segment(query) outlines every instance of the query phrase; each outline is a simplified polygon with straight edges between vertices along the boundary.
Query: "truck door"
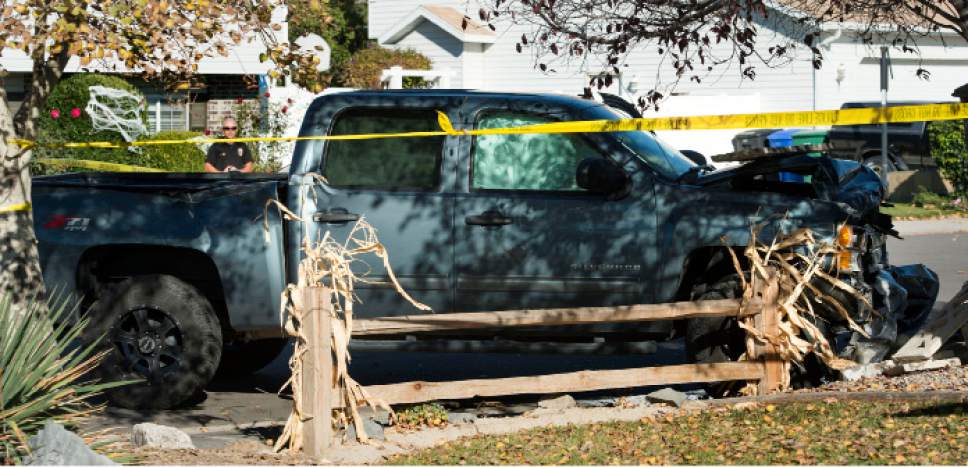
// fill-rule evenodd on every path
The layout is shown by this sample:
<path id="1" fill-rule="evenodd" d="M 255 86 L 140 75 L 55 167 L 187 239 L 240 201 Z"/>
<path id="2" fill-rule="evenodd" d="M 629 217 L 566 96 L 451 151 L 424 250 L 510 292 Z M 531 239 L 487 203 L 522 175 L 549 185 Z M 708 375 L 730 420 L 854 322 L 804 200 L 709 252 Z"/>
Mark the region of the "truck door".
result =
<path id="1" fill-rule="evenodd" d="M 305 196 L 293 193 L 289 197 L 302 196 L 302 217 L 312 219 L 308 233 L 317 239 L 327 231 L 339 242 L 345 242 L 357 219 L 362 218 L 375 228 L 380 241 L 386 247 L 393 271 L 405 290 L 417 300 L 430 306 L 436 312 L 449 311 L 453 305 L 452 273 L 453 263 L 453 198 L 447 193 L 453 185 L 453 162 L 446 163 L 446 153 L 454 151 L 456 140 L 446 137 L 425 137 L 358 140 L 333 140 L 305 146 L 322 152 L 320 167 L 306 169 L 322 175 L 324 182 L 303 177 L 300 184 L 315 192 Z M 429 107 L 409 107 L 392 102 L 384 102 L 374 106 L 371 99 L 369 106 L 333 105 L 333 114 L 317 114 L 314 119 L 327 127 L 316 132 L 337 135 L 426 131 L 439 131 L 435 109 L 446 109 L 446 103 L 425 104 Z M 355 285 L 359 302 L 354 310 L 359 318 L 413 314 L 417 311 L 393 289 L 383 263 L 373 255 L 364 255 L 365 262 L 353 263 L 353 271 L 364 280 Z"/>
<path id="2" fill-rule="evenodd" d="M 650 177 L 640 169 L 634 175 L 632 193 L 623 199 L 611 201 L 601 195 L 586 192 L 576 186 L 575 173 L 580 160 L 590 157 L 605 157 L 605 148 L 592 139 L 581 134 L 541 134 L 537 135 L 491 135 L 465 138 L 460 176 L 461 192 L 457 198 L 455 224 L 456 235 L 457 309 L 467 311 L 613 305 L 651 302 L 654 296 L 651 285 L 656 269 L 654 196 Z M 465 112 L 467 124 L 479 128 L 509 127 L 552 122 L 548 110 L 531 112 L 482 108 Z"/>

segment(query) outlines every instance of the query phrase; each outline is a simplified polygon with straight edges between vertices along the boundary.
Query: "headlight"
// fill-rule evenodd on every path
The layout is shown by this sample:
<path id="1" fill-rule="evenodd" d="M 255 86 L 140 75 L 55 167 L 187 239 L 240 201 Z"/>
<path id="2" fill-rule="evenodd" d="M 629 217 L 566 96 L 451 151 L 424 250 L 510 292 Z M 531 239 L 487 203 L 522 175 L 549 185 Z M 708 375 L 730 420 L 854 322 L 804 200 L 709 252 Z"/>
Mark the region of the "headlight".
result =
<path id="1" fill-rule="evenodd" d="M 853 239 L 853 228 L 846 224 L 841 226 L 838 230 L 837 235 L 837 241 L 838 245 L 845 248 L 851 246 Z"/>

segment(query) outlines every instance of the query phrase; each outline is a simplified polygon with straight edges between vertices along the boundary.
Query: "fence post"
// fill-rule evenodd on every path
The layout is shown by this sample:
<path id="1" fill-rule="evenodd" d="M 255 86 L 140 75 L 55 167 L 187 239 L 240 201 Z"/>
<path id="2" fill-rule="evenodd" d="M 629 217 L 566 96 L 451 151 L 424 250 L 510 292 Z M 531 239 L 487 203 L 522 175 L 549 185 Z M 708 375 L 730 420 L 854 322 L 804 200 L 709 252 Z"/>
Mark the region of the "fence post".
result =
<path id="1" fill-rule="evenodd" d="M 758 297 L 762 304 L 760 311 L 754 318 L 756 328 L 767 337 L 776 338 L 779 334 L 779 318 L 780 320 L 778 274 L 774 268 L 766 268 L 767 274 L 765 280 L 756 280 L 753 297 Z M 784 371 L 786 371 L 775 346 L 769 342 L 757 345 L 756 355 L 763 363 L 763 378 L 759 381 L 758 393 L 762 395 L 777 391 L 781 389 L 785 378 Z"/>
<path id="2" fill-rule="evenodd" d="M 332 420 L 333 367 L 330 302 L 329 289 L 322 287 L 308 287 L 303 289 L 303 302 L 305 307 L 302 324 L 307 342 L 307 349 L 302 358 L 302 392 L 296 396 L 301 397 L 301 407 L 306 418 L 303 423 L 303 444 L 305 453 L 313 459 L 321 459 L 333 438 Z"/>

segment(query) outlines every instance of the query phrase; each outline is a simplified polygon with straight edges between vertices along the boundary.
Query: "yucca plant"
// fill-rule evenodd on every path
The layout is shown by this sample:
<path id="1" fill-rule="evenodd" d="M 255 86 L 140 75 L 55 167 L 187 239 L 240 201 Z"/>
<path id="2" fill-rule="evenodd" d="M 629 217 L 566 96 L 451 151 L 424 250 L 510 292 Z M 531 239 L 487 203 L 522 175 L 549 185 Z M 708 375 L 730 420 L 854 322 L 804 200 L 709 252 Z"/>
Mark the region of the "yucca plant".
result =
<path id="1" fill-rule="evenodd" d="M 76 342 L 87 320 L 75 318 L 67 300 L 52 300 L 48 303 L 34 302 L 25 314 L 12 310 L 10 296 L 1 296 L 0 301 L 0 464 L 19 463 L 20 458 L 29 453 L 28 440 L 49 419 L 70 426 L 102 408 L 88 401 L 102 390 L 128 383 L 118 382 L 103 384 L 83 377 L 104 358 L 104 353 L 94 353 L 95 343 L 78 346 Z"/>

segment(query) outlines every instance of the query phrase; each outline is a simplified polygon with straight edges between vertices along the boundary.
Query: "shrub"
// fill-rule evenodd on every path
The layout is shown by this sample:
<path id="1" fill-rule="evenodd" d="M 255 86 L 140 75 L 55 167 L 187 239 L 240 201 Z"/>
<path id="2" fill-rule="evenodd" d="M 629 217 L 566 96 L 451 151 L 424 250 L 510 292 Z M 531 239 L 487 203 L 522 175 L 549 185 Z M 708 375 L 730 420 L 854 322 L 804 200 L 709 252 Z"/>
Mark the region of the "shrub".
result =
<path id="1" fill-rule="evenodd" d="M 928 132 L 931 155 L 942 173 L 953 185 L 958 195 L 963 196 L 968 194 L 968 156 L 965 143 L 964 134 L 965 129 L 963 121 L 957 120 L 953 121 L 946 121 L 930 122 L 928 126 Z"/>
<path id="2" fill-rule="evenodd" d="M 71 426 L 92 414 L 96 407 L 88 403 L 89 399 L 105 389 L 122 385 L 128 382 L 99 384 L 86 379 L 85 375 L 99 363 L 104 354 L 91 355 L 95 346 L 77 347 L 72 344 L 80 335 L 87 320 L 73 320 L 71 310 L 63 301 L 48 308 L 37 302 L 30 306 L 25 314 L 13 310 L 9 297 L 0 297 L 0 329 L 4 333 L 0 343 L 0 437 L 0 464 L 18 463 L 25 453 L 27 440 L 42 428 L 44 423 L 51 420 Z"/>
<path id="3" fill-rule="evenodd" d="M 356 88 L 375 89 L 381 89 L 380 78 L 382 71 L 394 66 L 399 66 L 405 69 L 429 70 L 432 66 L 431 60 L 413 49 L 397 50 L 389 49 L 378 46 L 372 46 L 356 52 L 352 55 L 337 78 L 336 85 Z M 404 83 L 404 88 L 417 88 L 426 87 L 426 81 L 419 78 L 405 78 Z"/>
<path id="4" fill-rule="evenodd" d="M 123 141 L 119 133 L 107 130 L 95 131 L 90 118 L 85 109 L 90 98 L 89 87 L 97 85 L 127 91 L 144 98 L 138 89 L 120 77 L 90 73 L 80 73 L 72 76 L 62 81 L 53 89 L 44 109 L 38 127 L 38 141 L 42 143 L 54 143 L 96 141 Z M 123 148 L 111 149 L 85 148 L 58 148 L 54 149 L 38 148 L 35 157 L 40 158 L 67 158 L 92 160 L 137 165 L 138 154 Z M 143 109 L 142 116 L 146 123 L 147 116 Z M 80 113 L 72 115 L 72 109 L 77 109 Z"/>
<path id="5" fill-rule="evenodd" d="M 160 169 L 171 172 L 200 172 L 204 171 L 205 152 L 194 144 L 168 144 L 164 145 L 151 145 L 142 147 L 142 153 L 133 164 L 141 166 Z M 163 131 L 151 136 L 148 140 L 183 140 L 204 136 L 200 133 L 184 131 Z"/>

